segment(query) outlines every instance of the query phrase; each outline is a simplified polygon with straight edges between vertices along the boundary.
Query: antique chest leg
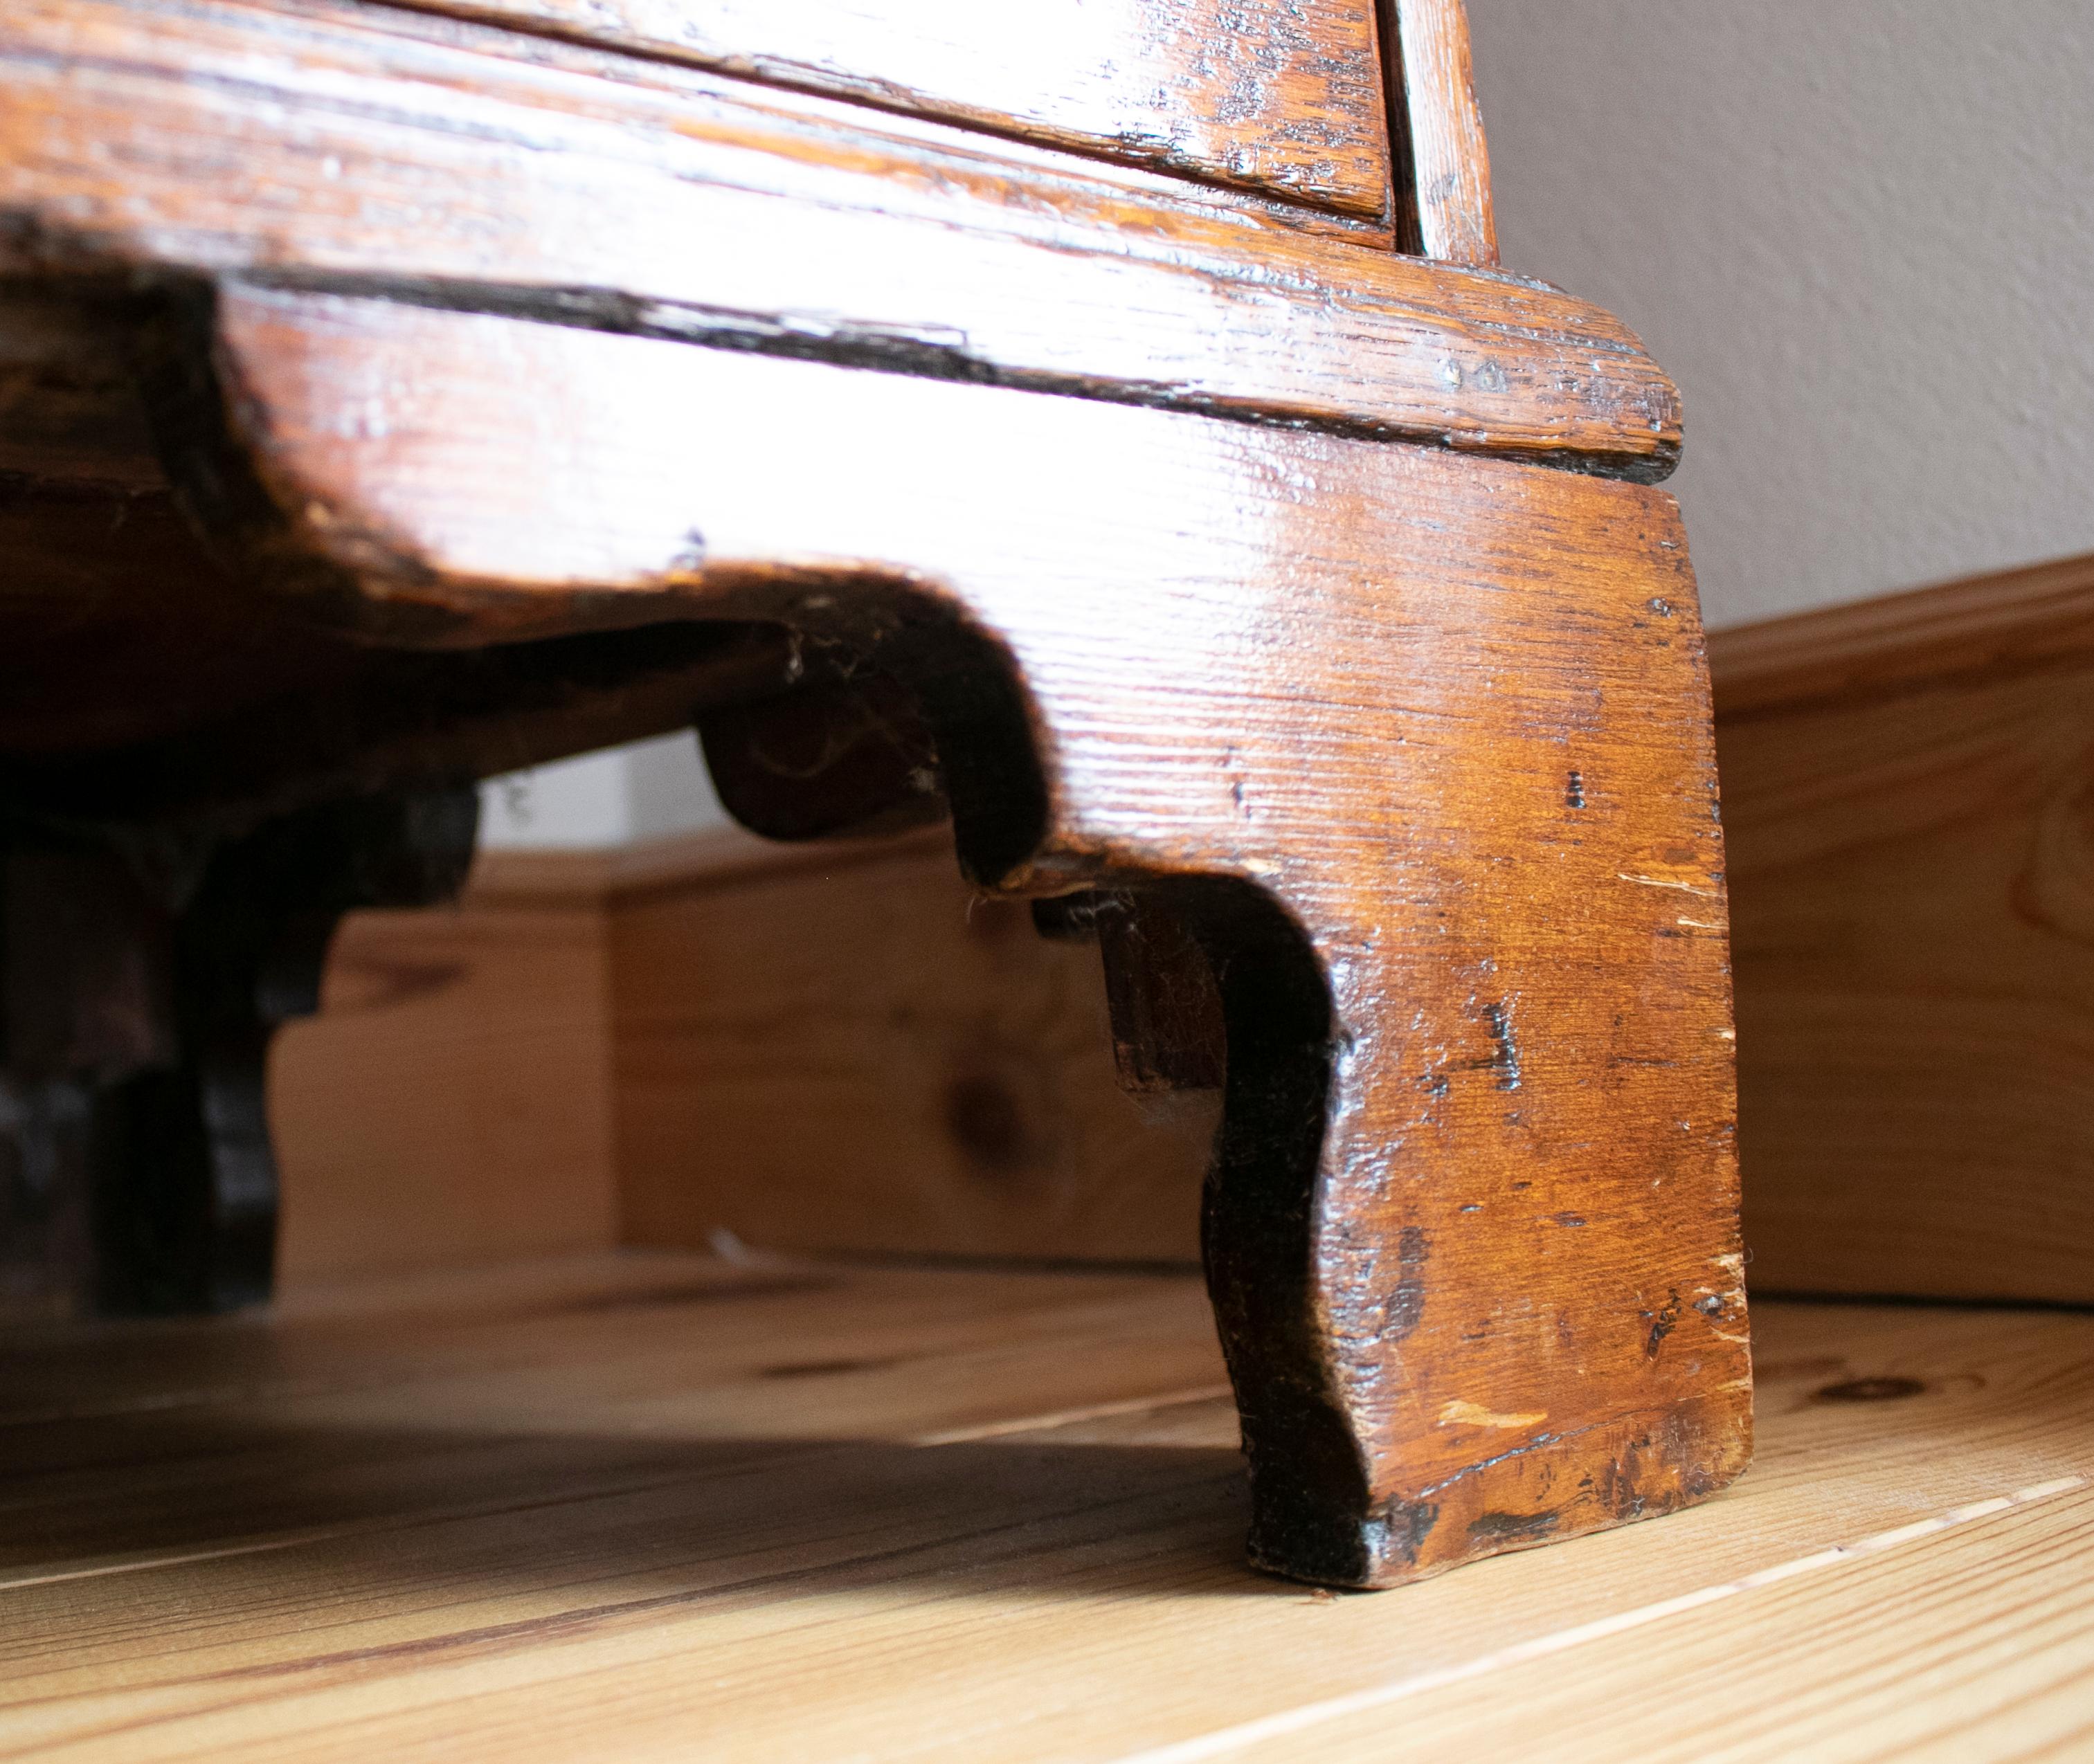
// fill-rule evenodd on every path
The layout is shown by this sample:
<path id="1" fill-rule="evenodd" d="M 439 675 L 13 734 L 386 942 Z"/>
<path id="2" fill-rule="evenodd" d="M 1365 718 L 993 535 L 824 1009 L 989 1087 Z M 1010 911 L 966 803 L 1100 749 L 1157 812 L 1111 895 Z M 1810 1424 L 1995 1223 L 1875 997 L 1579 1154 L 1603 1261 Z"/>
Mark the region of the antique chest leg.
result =
<path id="1" fill-rule="evenodd" d="M 1281 1574 L 1346 1586 L 1388 1585 L 1483 1556 L 1674 1510 L 1727 1484 L 1749 1456 L 1749 1376 L 1736 1203 L 1721 844 L 1692 595 L 1667 508 L 1650 501 L 1643 540 L 1596 580 L 1573 540 L 1562 564 L 1584 602 L 1575 620 L 1546 605 L 1551 561 L 1537 535 L 1519 599 L 1456 583 L 1422 643 L 1371 603 L 1403 604 L 1403 571 L 1295 591 L 1264 691 L 1250 663 L 1203 678 L 1197 633 L 1136 626 L 1131 652 L 1069 665 L 1079 647 L 1068 626 L 1005 611 L 1040 745 L 1061 756 L 1045 848 L 1014 865 L 1008 805 L 1026 793 L 995 727 L 939 729 L 941 754 L 962 739 L 1007 756 L 1001 775 L 948 778 L 962 856 L 984 883 L 1034 893 L 1074 866 L 1118 884 L 1040 899 L 1035 914 L 1049 935 L 1095 934 L 1102 948 L 1121 1079 L 1134 1090 L 1225 1086 L 1223 1130 L 1203 1207 L 1206 1268 L 1253 1475 L 1253 1559 Z M 729 801 L 761 826 L 792 827 L 797 800 L 880 813 L 895 793 L 866 787 L 854 743 L 819 739 L 839 726 L 880 726 L 875 692 L 848 716 L 810 694 L 797 751 L 832 756 L 752 792 L 745 762 Z M 793 722 L 789 698 L 766 719 L 771 742 Z"/>
<path id="2" fill-rule="evenodd" d="M 1090 896 L 1106 959 L 1122 1073 L 1138 1084 L 1206 1082 L 1207 1024 L 1172 925 L 1194 927 L 1226 1021 L 1226 1107 L 1203 1219 L 1209 1282 L 1240 1405 L 1253 1487 L 1253 1558 L 1283 1574 L 1345 1585 L 1388 1585 L 1485 1555 L 1675 1510 L 1727 1484 L 1750 1456 L 1750 1375 L 1737 1206 L 1722 847 L 1693 589 L 1666 499 L 1640 498 L 1584 535 L 1547 527 L 1470 539 L 1525 553 L 1516 596 L 1464 575 L 1489 563 L 1461 557 L 1436 607 L 1408 567 L 1291 593 L 1283 653 L 1202 677 L 1197 637 L 1149 642 L 1162 663 L 1146 706 L 1134 657 L 1067 680 L 1058 631 L 1027 678 L 1063 753 L 1064 840 L 1151 880 L 1127 894 Z M 1237 877 L 1159 876 L 1158 828 L 1199 821 L 1171 843 Z M 1436 625 L 1421 642 L 1396 609 Z"/>
<path id="3" fill-rule="evenodd" d="M 229 286 L 193 310 L 208 327 L 190 356 L 238 395 L 185 402 L 167 452 L 196 496 L 246 480 L 236 536 L 292 591 L 428 643 L 691 618 L 771 622 L 828 661 L 762 709 L 696 711 L 736 806 L 776 832 L 811 832 L 949 801 L 962 864 L 983 886 L 1023 896 L 1124 896 L 1133 917 L 1110 930 L 1127 1073 L 1137 1082 L 1211 1082 L 1213 1012 L 1187 944 L 1202 952 L 1225 1027 L 1225 1124 L 1205 1208 L 1208 1269 L 1252 1464 L 1256 1559 L 1279 1572 L 1346 1585 L 1388 1585 L 1485 1555 L 1664 1512 L 1723 1488 L 1749 1456 L 1750 1377 L 1738 1234 L 1722 850 L 1696 598 L 1674 504 L 1654 488 L 1443 451 L 777 359 L 501 317 Z"/>
<path id="4" fill-rule="evenodd" d="M 266 1113 L 266 1055 L 276 1027 L 316 1008 L 323 957 L 341 915 L 357 906 L 424 904 L 454 891 L 471 858 L 478 797 L 469 789 L 324 802 L 229 837 L 150 826 L 56 834 L 21 827 L 5 856 L 6 1067 L 13 1087 L 31 1103 L 14 1126 L 17 1159 L 46 1169 L 53 1188 L 74 1190 L 75 1244 L 56 1255 L 84 1302 L 110 1313 L 223 1311 L 271 1295 L 275 1263 L 279 1185 Z"/>
<path id="5" fill-rule="evenodd" d="M 1484 876 L 1429 875 L 1429 853 L 1369 813 L 1327 832 L 1323 870 L 1261 895 L 1180 891 L 1177 899 L 1203 930 L 1227 1023 L 1223 1135 L 1208 1184 L 1203 1231 L 1210 1290 L 1239 1399 L 1254 1491 L 1253 1558 L 1285 1575 L 1347 1585 L 1384 1585 L 1480 1556 L 1672 1510 L 1727 1484 L 1749 1454 L 1749 1378 L 1733 1169 L 1718 846 L 1677 821 L 1675 844 L 1619 840 L 1623 791 L 1647 791 L 1686 816 L 1713 809 L 1705 752 L 1679 753 L 1675 772 L 1628 773 L 1575 741 L 1558 779 L 1560 819 L 1504 832 Z M 1504 789 L 1509 795 L 1548 788 L 1500 745 Z"/>

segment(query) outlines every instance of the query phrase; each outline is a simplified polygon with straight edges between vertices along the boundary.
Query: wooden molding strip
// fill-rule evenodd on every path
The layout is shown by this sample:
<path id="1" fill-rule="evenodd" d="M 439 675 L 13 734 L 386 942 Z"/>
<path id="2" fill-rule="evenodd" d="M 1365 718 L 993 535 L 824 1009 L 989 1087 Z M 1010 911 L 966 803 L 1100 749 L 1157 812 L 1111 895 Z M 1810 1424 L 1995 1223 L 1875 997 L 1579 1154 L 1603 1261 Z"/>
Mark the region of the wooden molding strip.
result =
<path id="1" fill-rule="evenodd" d="M 1498 256 L 1487 145 L 1473 83 L 1470 34 L 1462 0 L 1387 0 L 1392 139 L 1395 141 L 1400 243 L 1427 258 L 1458 264 L 1495 267 Z"/>
<path id="2" fill-rule="evenodd" d="M 1795 711 L 1812 704 L 1836 705 L 1926 683 L 1969 675 L 2000 676 L 2094 658 L 2094 553 L 2008 571 L 1989 573 L 1903 594 L 1872 599 L 1709 634 L 1708 644 L 1718 713 L 1727 719 Z"/>
<path id="3" fill-rule="evenodd" d="M 1401 257 L 1283 205 L 694 71 L 444 20 L 309 0 L 295 11 L 224 0 L 37 0 L 0 14 L 0 275 L 243 271 L 403 298 L 1086 397 L 1446 444 L 1653 479 L 1670 470 L 1681 438 L 1677 393 L 1627 329 L 1601 310 L 1533 282 Z M 156 150 L 111 158 L 111 144 L 151 139 Z"/>
<path id="4" fill-rule="evenodd" d="M 401 0 L 411 8 L 546 33 L 967 126 L 1171 173 L 1266 193 L 1386 223 L 1390 180 L 1372 7 L 1368 0 L 1201 0 L 1159 8 L 1150 0 L 1038 0 L 1001 21 L 965 0 Z"/>

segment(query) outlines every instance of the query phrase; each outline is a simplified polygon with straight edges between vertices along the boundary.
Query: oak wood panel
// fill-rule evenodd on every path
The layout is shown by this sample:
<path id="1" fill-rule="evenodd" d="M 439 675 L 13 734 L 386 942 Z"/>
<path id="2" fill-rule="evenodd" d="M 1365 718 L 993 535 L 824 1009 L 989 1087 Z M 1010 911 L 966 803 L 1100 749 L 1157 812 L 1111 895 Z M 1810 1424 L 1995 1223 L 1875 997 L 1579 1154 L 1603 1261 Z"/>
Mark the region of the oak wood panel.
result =
<path id="1" fill-rule="evenodd" d="M 657 1258 L 388 1289 L 383 1307 L 343 1295 L 281 1322 L 45 1337 L 81 1412 L 11 1428 L 10 1514 L 24 1533 L 66 1512 L 60 1546 L 0 1581 L 0 1739 L 30 1757 L 122 1742 L 128 1757 L 453 1757 L 464 1735 L 528 1764 L 593 1747 L 627 1758 L 714 1757 L 1149 1760 L 1257 1757 L 1255 1723 L 1340 1750 L 1348 1698 L 1367 1701 L 1362 1749 L 1419 1742 L 1492 1757 L 1525 1715 L 1546 1718 L 1549 1756 L 1614 1759 L 1630 1725 L 1662 1755 L 1842 1755 L 1933 1738 L 1960 1759 L 2009 1756 L 2031 1727 L 1972 1719 L 2054 1682 L 2075 1636 L 2066 1595 L 2085 1570 L 2083 1479 L 2094 1451 L 2085 1318 L 1774 1303 L 1760 1311 L 1765 1425 L 1757 1469 L 1730 1495 L 1667 1523 L 1582 1539 L 1371 1601 L 1242 1580 L 1227 1558 L 1240 1506 L 1229 1411 L 1198 1392 L 1219 1370 L 1194 1284 L 1172 1279 L 851 1270 L 783 1260 L 748 1269 Z M 193 1381 L 184 1402 L 132 1407 L 136 1358 L 175 1355 Z M 1883 1683 L 1921 1718 L 1885 1724 Z M 267 1497 L 242 1512 L 225 1492 L 260 1484 Z"/>
<path id="2" fill-rule="evenodd" d="M 2094 905 L 2087 883 L 2094 830 L 2094 561 L 2084 558 L 1721 634 L 1714 643 L 1718 737 L 1731 868 L 1748 1228 L 1756 1284 L 1773 1288 L 2069 1300 L 2094 1299 Z"/>
<path id="3" fill-rule="evenodd" d="M 967 124 L 1163 170 L 1266 190 L 1382 221 L 1388 205 L 1390 169 L 1372 0 L 1251 0 L 1248 5 L 1200 0 L 1162 7 L 1148 0 L 1043 0 L 1003 15 L 967 0 L 409 0 L 423 9 L 551 30 L 581 40 L 677 57 L 732 73 Z"/>
<path id="4" fill-rule="evenodd" d="M 1399 241 L 1427 258 L 1464 265 L 1496 266 L 1498 256 L 1487 145 L 1474 88 L 1470 38 L 1463 0 L 1383 0 L 1388 15 L 1392 113 L 1402 120 L 1396 173 Z"/>
<path id="5" fill-rule="evenodd" d="M 1599 310 L 1532 283 L 1423 263 L 1303 227 L 1298 210 L 705 74 L 312 0 L 295 13 L 221 0 L 23 0 L 0 20 L 0 269 L 45 275 L 71 269 L 232 267 L 382 284 L 447 304 L 525 306 L 546 315 L 1126 400 L 1315 423 L 1662 477 L 1679 452 L 1678 397 L 1628 332 Z"/>
<path id="6" fill-rule="evenodd" d="M 949 831 L 758 869 L 702 862 L 676 878 L 611 893 L 607 902 L 623 1241 L 699 1248 L 719 1229 L 764 1248 L 1128 1260 L 1197 1260 L 1200 1190 L 1219 1112 L 1214 1093 L 1132 1098 L 1116 1084 L 1097 947 L 1038 939 L 1022 904 L 980 898 L 957 873 Z"/>
<path id="7" fill-rule="evenodd" d="M 1379 1582 L 1681 1505 L 1723 1485 L 1746 1456 L 1749 1386 L 1737 1248 L 1722 877 L 1692 587 L 1670 498 L 1649 489 L 1518 465 L 387 304 L 224 288 L 212 359 L 238 396 L 198 472 L 252 470 L 280 512 L 267 548 L 295 547 L 378 622 L 448 618 L 481 639 L 606 615 L 771 617 L 922 657 L 926 683 L 973 683 L 940 742 L 966 860 L 981 879 L 1021 894 L 1063 892 L 1112 876 L 1208 877 L 1232 1042 L 1223 1149 L 1206 1207 L 1208 1263 L 1258 1463 L 1260 1558 L 1309 1577 Z M 1344 1442 L 1325 1463 L 1350 1489 L 1298 1461 L 1319 1430 Z M 734 411 L 732 424 L 692 427 L 697 410 Z"/>
<path id="8" fill-rule="evenodd" d="M 495 907 L 469 895 L 460 907 L 351 914 L 330 947 L 319 1015 L 286 1027 L 272 1052 L 269 1104 L 284 1191 L 279 1278 L 286 1292 L 350 1276 L 610 1246 L 616 1239 L 609 1003 L 602 917 L 594 904 Z"/>

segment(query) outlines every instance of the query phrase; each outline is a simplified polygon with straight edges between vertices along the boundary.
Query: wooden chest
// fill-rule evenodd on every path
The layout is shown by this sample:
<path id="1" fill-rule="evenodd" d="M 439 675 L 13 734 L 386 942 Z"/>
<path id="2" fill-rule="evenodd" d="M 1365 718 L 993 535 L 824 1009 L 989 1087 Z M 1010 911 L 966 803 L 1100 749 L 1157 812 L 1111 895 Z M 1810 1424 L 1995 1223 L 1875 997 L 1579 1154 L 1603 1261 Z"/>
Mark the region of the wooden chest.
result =
<path id="1" fill-rule="evenodd" d="M 24 1237 L 114 1309 L 224 1308 L 268 1293 L 276 1189 L 261 1073 L 273 1026 L 310 1007 L 329 929 L 350 907 L 441 897 L 470 858 L 476 780 L 543 759 L 695 723 L 727 804 L 758 832 L 801 839 L 949 821 L 970 882 L 1106 949 L 1123 1076 L 1136 1087 L 1221 1090 L 1202 1243 L 1252 1467 L 1256 1560 L 1299 1578 L 1375 1586 L 1701 1500 L 1747 1461 L 1750 1385 L 1736 1199 L 1723 870 L 1695 588 L 1665 475 L 1680 444 L 1674 388 L 1617 320 L 1561 291 L 1500 271 L 1457 0 L 1046 0 L 1014 14 L 937 0 L 17 0 L 0 19 L 0 518 L 7 1064 Z"/>

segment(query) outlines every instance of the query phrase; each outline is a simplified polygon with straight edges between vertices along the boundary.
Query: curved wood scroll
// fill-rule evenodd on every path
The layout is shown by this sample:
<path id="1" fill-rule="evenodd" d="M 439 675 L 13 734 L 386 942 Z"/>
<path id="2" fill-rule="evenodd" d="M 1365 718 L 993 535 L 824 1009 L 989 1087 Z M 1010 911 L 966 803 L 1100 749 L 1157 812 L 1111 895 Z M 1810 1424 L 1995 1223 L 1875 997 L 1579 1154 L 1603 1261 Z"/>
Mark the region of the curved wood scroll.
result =
<path id="1" fill-rule="evenodd" d="M 1656 490 L 1516 464 L 445 311 L 228 287 L 206 342 L 224 388 L 218 430 L 184 423 L 172 463 L 193 488 L 244 472 L 270 513 L 254 555 L 299 561 L 284 591 L 356 606 L 368 630 L 447 642 L 680 618 L 769 619 L 852 645 L 919 691 L 966 861 L 985 886 L 1022 895 L 1157 887 L 1206 946 L 1227 1024 L 1225 1129 L 1206 1207 L 1210 1271 L 1254 1478 L 1256 1558 L 1281 1572 L 1345 1584 L 1384 1585 L 1501 1550 L 1667 1510 L 1724 1486 L 1749 1454 L 1749 1377 L 1737 1229 L 1722 857 L 1695 592 L 1672 500 Z"/>

